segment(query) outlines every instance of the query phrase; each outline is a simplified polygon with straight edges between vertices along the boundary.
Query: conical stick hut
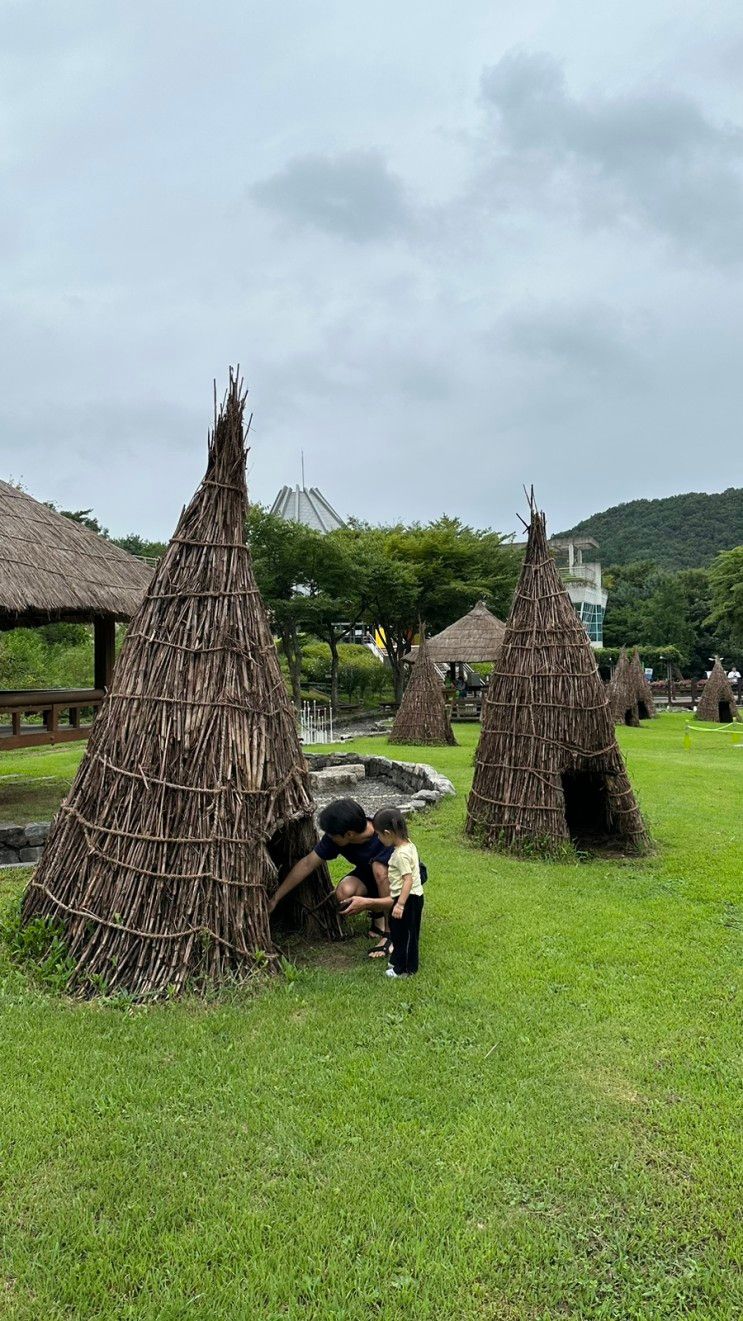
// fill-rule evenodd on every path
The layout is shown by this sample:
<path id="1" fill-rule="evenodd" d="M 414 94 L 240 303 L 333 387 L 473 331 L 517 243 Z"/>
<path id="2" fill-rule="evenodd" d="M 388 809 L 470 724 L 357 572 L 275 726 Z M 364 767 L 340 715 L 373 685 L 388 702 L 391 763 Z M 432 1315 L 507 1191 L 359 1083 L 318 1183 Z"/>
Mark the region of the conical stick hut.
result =
<path id="1" fill-rule="evenodd" d="M 720 658 L 715 656 L 711 673 L 704 686 L 695 714 L 696 720 L 721 723 L 729 723 L 741 719 L 731 685 L 722 666 Z"/>
<path id="2" fill-rule="evenodd" d="M 456 741 L 452 729 L 441 679 L 428 653 L 425 630 L 421 628 L 419 648 L 415 662 L 389 737 L 390 743 L 436 745 L 455 745 Z"/>
<path id="3" fill-rule="evenodd" d="M 654 697 L 637 649 L 635 646 L 630 662 L 630 672 L 634 688 L 634 694 L 639 720 L 650 719 L 656 717 L 656 711 Z"/>
<path id="4" fill-rule="evenodd" d="M 646 833 L 616 740 L 607 697 L 586 632 L 577 616 L 547 546 L 544 515 L 536 510 L 532 493 L 527 550 L 499 658 L 494 667 L 485 702 L 472 791 L 468 803 L 467 832 L 485 847 L 522 852 L 555 853 L 571 842 L 581 847 L 602 846 L 636 853 L 646 845 Z"/>
<path id="5" fill-rule="evenodd" d="M 233 375 L 211 435 L 206 475 L 181 520 L 131 625 L 74 784 L 55 821 L 43 856 L 24 898 L 23 920 L 46 916 L 61 926 L 74 969 L 70 982 L 82 991 L 123 989 L 139 997 L 181 990 L 193 976 L 216 981 L 274 958 L 266 904 L 282 873 L 317 841 L 307 772 L 266 613 L 257 587 L 244 533 L 247 498 L 245 479 L 244 391 Z M 329 937 L 340 933 L 329 878 L 322 870 L 297 890 L 297 911 L 308 911 Z"/>
<path id="6" fill-rule="evenodd" d="M 608 687 L 609 704 L 614 722 L 637 728 L 640 723 L 635 678 L 631 670 L 626 648 L 622 646 L 618 660 Z"/>

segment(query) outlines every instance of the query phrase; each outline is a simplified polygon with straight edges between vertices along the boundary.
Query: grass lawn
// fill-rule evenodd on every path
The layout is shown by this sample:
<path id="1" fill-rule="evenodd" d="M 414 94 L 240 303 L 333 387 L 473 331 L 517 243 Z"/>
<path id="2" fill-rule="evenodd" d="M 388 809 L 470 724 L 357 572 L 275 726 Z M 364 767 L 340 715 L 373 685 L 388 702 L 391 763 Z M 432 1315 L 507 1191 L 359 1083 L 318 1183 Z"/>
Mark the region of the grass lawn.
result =
<path id="1" fill-rule="evenodd" d="M 738 1318 L 743 1311 L 740 1276 L 735 1273 L 741 1126 L 737 989 L 740 965 L 743 754 L 726 735 L 694 733 L 691 751 L 682 748 L 684 717 L 662 716 L 650 726 L 619 730 L 631 773 L 658 847 L 641 861 L 549 865 L 504 859 L 467 846 L 461 834 L 477 729 L 459 726 L 460 747 L 427 751 L 395 747 L 394 756 L 432 761 L 455 782 L 460 794 L 414 825 L 428 870 L 420 976 L 395 987 L 365 955 L 366 939 L 293 953 L 299 971 L 258 991 L 142 1009 L 55 1000 L 0 955 L 0 1311 L 5 1319 L 105 1318 L 114 1321 L 400 1318 L 474 1321 L 549 1318 Z M 0 871 L 0 898 L 9 900 L 22 889 L 24 872 Z M 377 738 L 358 750 L 382 750 Z"/>
<path id="2" fill-rule="evenodd" d="M 0 825 L 11 824 L 23 825 L 31 821 L 49 820 L 55 813 L 75 774 L 86 745 L 83 741 L 47 747 L 24 749 L 0 754 Z"/>

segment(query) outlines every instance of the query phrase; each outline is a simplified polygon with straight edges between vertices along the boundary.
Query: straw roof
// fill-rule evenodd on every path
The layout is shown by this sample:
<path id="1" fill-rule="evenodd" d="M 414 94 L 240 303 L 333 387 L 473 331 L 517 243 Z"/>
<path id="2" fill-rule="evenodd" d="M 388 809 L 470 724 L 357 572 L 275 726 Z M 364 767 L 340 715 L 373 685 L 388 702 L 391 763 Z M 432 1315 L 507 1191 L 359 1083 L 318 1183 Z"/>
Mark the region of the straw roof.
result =
<path id="1" fill-rule="evenodd" d="M 60 620 L 88 621 L 97 616 L 123 620 L 129 619 L 138 607 L 151 577 L 151 570 L 139 560 L 81 525 L 63 516 L 7 482 L 0 481 L 0 627 Z"/>
<path id="2" fill-rule="evenodd" d="M 532 497 L 527 549 L 502 648 L 488 687 L 465 828 L 482 846 L 518 852 L 558 852 L 571 842 L 637 851 L 645 847 L 646 833 L 617 743 L 606 694 L 587 635 L 574 609 L 547 547 L 544 515 L 537 510 Z"/>
<path id="3" fill-rule="evenodd" d="M 429 640 L 428 653 L 431 659 L 437 662 L 464 662 L 473 663 L 494 661 L 500 652 L 506 627 L 487 607 L 482 599 L 465 615 Z"/>
<path id="4" fill-rule="evenodd" d="M 429 655 L 424 630 L 417 651 L 417 658 L 414 664 L 389 736 L 390 743 L 436 745 L 455 745 L 456 741 L 452 729 L 441 679 Z"/>
<path id="5" fill-rule="evenodd" d="M 243 419 L 245 398 L 241 383 L 233 377 L 210 438 L 206 476 L 186 509 L 130 628 L 72 789 L 61 807 L 24 900 L 24 921 L 41 915 L 60 923 L 74 967 L 71 983 L 87 993 L 102 985 L 141 996 L 182 989 L 193 976 L 216 981 L 274 959 L 267 904 L 280 878 L 317 840 L 307 771 L 265 609 L 258 590 L 243 532 L 247 507 Z M 321 868 L 287 899 L 331 936 L 341 933 L 326 869 Z"/>
<path id="6" fill-rule="evenodd" d="M 724 723 L 743 719 L 738 709 L 732 687 L 722 666 L 720 658 L 715 656 L 713 668 L 703 688 L 695 714 L 696 720 Z"/>
<path id="7" fill-rule="evenodd" d="M 608 699 L 614 723 L 635 727 L 640 725 L 636 679 L 631 669 L 625 646 L 622 648 L 608 687 Z"/>
<path id="8" fill-rule="evenodd" d="M 635 691 L 635 696 L 640 719 L 650 719 L 656 717 L 655 699 L 640 658 L 638 648 L 634 647 L 630 663 L 630 671 Z"/>

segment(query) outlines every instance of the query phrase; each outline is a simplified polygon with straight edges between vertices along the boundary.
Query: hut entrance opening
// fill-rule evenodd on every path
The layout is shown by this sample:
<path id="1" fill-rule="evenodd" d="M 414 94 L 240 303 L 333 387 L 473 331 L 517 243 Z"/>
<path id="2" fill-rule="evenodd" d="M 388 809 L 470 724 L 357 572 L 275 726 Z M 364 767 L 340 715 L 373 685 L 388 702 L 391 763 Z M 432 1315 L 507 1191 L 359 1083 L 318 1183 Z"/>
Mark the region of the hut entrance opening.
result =
<path id="1" fill-rule="evenodd" d="M 651 718 L 651 714 L 648 709 L 647 705 L 643 700 L 638 700 L 638 715 L 641 720 L 646 720 Z"/>
<path id="2" fill-rule="evenodd" d="M 565 820 L 571 840 L 576 847 L 589 847 L 606 846 L 617 835 L 610 815 L 606 776 L 597 772 L 574 770 L 561 773 L 561 779 L 564 801 Z"/>
<path id="3" fill-rule="evenodd" d="M 727 701 L 720 701 L 718 704 L 718 718 L 720 723 L 732 723 L 733 719 L 731 704 Z"/>

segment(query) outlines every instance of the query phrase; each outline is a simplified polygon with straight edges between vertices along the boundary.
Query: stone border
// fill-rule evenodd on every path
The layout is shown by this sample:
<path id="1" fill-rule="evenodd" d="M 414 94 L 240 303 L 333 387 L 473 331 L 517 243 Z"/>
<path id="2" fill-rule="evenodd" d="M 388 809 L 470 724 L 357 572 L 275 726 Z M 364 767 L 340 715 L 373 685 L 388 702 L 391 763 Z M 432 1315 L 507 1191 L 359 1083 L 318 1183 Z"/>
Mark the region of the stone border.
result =
<path id="1" fill-rule="evenodd" d="M 0 827 L 0 866 L 27 865 L 38 861 L 51 826 L 49 821 L 39 823 L 30 823 L 24 826 L 11 824 Z"/>
<path id="2" fill-rule="evenodd" d="M 353 753 L 309 754 L 305 756 L 309 770 L 322 770 L 330 767 L 348 765 L 364 765 L 368 779 L 387 780 L 393 787 L 400 789 L 405 796 L 398 806 L 405 816 L 434 806 L 445 797 L 455 795 L 456 791 L 450 780 L 428 764 L 397 761 L 383 756 Z M 364 784 L 360 780 L 359 789 Z"/>
<path id="3" fill-rule="evenodd" d="M 406 816 L 433 806 L 443 798 L 456 793 L 452 783 L 430 765 L 397 761 L 381 756 L 352 753 L 334 753 L 330 754 L 306 754 L 309 770 L 321 770 L 332 766 L 363 765 L 367 776 L 371 779 L 386 781 L 401 791 L 402 799 L 398 806 Z M 29 823 L 24 826 L 11 824 L 0 827 L 0 867 L 36 863 L 40 858 L 51 826 L 50 822 Z"/>

